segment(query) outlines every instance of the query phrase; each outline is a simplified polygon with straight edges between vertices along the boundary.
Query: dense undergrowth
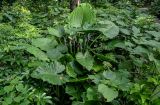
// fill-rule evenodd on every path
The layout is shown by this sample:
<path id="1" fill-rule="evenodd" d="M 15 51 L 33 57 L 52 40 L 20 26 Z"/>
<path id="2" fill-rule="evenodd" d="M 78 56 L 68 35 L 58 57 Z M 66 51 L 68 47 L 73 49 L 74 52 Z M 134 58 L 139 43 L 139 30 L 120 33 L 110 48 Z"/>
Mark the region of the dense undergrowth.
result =
<path id="1" fill-rule="evenodd" d="M 63 2 L 63 5 L 54 0 L 40 1 L 36 3 L 32 0 L 24 1 L 16 1 L 12 6 L 3 6 L 3 7 L 0 13 L 0 104 L 5 105 L 160 105 L 160 24 L 155 22 L 155 17 L 146 13 L 127 3 L 121 3 L 114 6 L 109 3 L 102 4 L 94 6 L 86 3 L 83 3 L 71 13 L 66 6 L 67 2 Z"/>

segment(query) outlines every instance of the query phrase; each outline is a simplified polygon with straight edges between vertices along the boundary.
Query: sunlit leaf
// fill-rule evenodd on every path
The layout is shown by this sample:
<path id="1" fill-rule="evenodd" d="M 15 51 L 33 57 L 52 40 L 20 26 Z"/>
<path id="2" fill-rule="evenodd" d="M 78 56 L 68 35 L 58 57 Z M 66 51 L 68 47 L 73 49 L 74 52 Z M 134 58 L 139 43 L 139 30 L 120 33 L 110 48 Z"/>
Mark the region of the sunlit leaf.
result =
<path id="1" fill-rule="evenodd" d="M 79 4 L 81 5 L 79 6 L 70 14 L 68 18 L 69 20 L 69 25 L 72 27 L 77 27 L 75 28 L 80 27 L 85 27 L 87 25 L 91 25 L 95 23 L 96 16 L 90 4 L 85 3 L 81 3 L 83 4 Z"/>

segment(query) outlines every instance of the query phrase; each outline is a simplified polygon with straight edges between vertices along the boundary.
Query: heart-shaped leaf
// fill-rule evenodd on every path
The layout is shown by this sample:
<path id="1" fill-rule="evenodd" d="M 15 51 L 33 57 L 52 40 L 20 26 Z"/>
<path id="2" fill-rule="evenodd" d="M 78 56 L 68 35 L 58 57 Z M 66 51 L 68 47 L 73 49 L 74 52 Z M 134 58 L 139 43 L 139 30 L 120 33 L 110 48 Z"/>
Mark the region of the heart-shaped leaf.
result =
<path id="1" fill-rule="evenodd" d="M 84 53 L 86 54 L 84 54 L 80 52 L 76 54 L 76 60 L 83 66 L 88 70 L 91 70 L 93 66 L 94 60 L 93 58 L 88 51 L 86 52 Z"/>

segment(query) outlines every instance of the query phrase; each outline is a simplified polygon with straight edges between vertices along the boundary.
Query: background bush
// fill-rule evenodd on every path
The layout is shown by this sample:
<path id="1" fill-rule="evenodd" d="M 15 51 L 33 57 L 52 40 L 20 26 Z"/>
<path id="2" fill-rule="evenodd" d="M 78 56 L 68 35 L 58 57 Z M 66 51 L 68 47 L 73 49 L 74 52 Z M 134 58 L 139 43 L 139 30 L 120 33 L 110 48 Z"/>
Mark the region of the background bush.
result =
<path id="1" fill-rule="evenodd" d="M 151 13 L 156 15 L 156 17 L 157 15 L 159 19 L 160 17 L 160 5 L 159 7 L 160 3 L 160 0 L 153 0 L 155 1 L 151 2 L 151 8 L 150 9 Z"/>

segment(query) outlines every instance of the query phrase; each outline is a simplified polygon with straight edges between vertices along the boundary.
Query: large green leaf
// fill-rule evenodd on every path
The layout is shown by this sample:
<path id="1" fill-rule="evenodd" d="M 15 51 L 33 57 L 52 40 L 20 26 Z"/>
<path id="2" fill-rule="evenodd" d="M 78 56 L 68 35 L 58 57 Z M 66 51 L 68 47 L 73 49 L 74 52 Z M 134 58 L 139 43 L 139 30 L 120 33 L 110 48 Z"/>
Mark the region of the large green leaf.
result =
<path id="1" fill-rule="evenodd" d="M 53 48 L 58 44 L 56 40 L 54 40 L 51 38 L 39 38 L 35 39 L 32 39 L 32 45 L 33 45 L 40 48 L 41 49 L 47 51 L 48 49 L 52 49 Z"/>
<path id="2" fill-rule="evenodd" d="M 86 52 L 84 53 L 86 54 L 84 54 L 80 52 L 76 54 L 76 60 L 83 66 L 88 70 L 91 70 L 93 66 L 94 60 L 93 58 L 88 51 Z"/>
<path id="3" fill-rule="evenodd" d="M 62 35 L 62 34 L 61 30 L 60 30 L 53 28 L 49 27 L 48 29 L 48 33 L 52 35 L 57 37 L 61 37 Z"/>
<path id="4" fill-rule="evenodd" d="M 47 51 L 47 54 L 50 59 L 54 61 L 59 59 L 65 54 L 62 54 L 68 51 L 66 50 L 68 50 L 66 46 L 62 45 L 58 45 L 56 48 L 50 49 Z"/>
<path id="5" fill-rule="evenodd" d="M 105 98 L 107 99 L 107 102 L 111 102 L 113 100 L 117 97 L 118 97 L 118 91 L 114 90 L 116 89 L 110 88 L 107 86 L 103 84 L 99 84 L 98 86 L 98 90 L 104 97 Z"/>
<path id="6" fill-rule="evenodd" d="M 69 18 L 69 25 L 72 27 L 77 27 L 75 28 L 79 27 L 82 27 L 86 25 L 91 25 L 95 23 L 96 17 L 96 16 L 90 4 L 85 3 L 81 3 L 83 4 L 79 4 L 81 5 L 79 6 L 70 14 L 68 18 Z"/>
<path id="7" fill-rule="evenodd" d="M 60 58 L 64 55 L 62 53 L 55 48 L 56 49 L 51 49 L 47 51 L 47 54 L 50 59 L 54 61 L 55 60 L 61 59 Z"/>
<path id="8" fill-rule="evenodd" d="M 43 79 L 42 80 L 52 84 L 55 85 L 60 85 L 64 84 L 67 80 L 65 76 L 59 73 L 62 73 L 64 71 L 65 67 L 65 66 L 60 63 L 56 61 L 54 63 L 43 65 L 45 66 L 39 67 L 32 73 L 32 77 L 39 79 Z"/>
<path id="9" fill-rule="evenodd" d="M 112 39 L 112 38 L 116 37 L 119 33 L 119 27 L 114 24 L 113 22 L 109 21 L 100 21 L 98 26 L 96 26 L 98 31 L 102 32 L 105 36 Z"/>
<path id="10" fill-rule="evenodd" d="M 129 74 L 126 70 L 121 70 L 117 72 L 109 71 L 107 71 L 103 72 L 104 79 L 105 77 L 107 79 L 106 82 L 108 85 L 116 87 L 123 91 L 129 91 L 130 87 L 131 89 L 132 84 L 129 80 L 128 78 Z"/>
<path id="11" fill-rule="evenodd" d="M 32 54 L 39 59 L 44 61 L 48 61 L 49 60 L 46 54 L 38 48 L 30 45 L 26 47 L 28 48 L 25 50 Z"/>

